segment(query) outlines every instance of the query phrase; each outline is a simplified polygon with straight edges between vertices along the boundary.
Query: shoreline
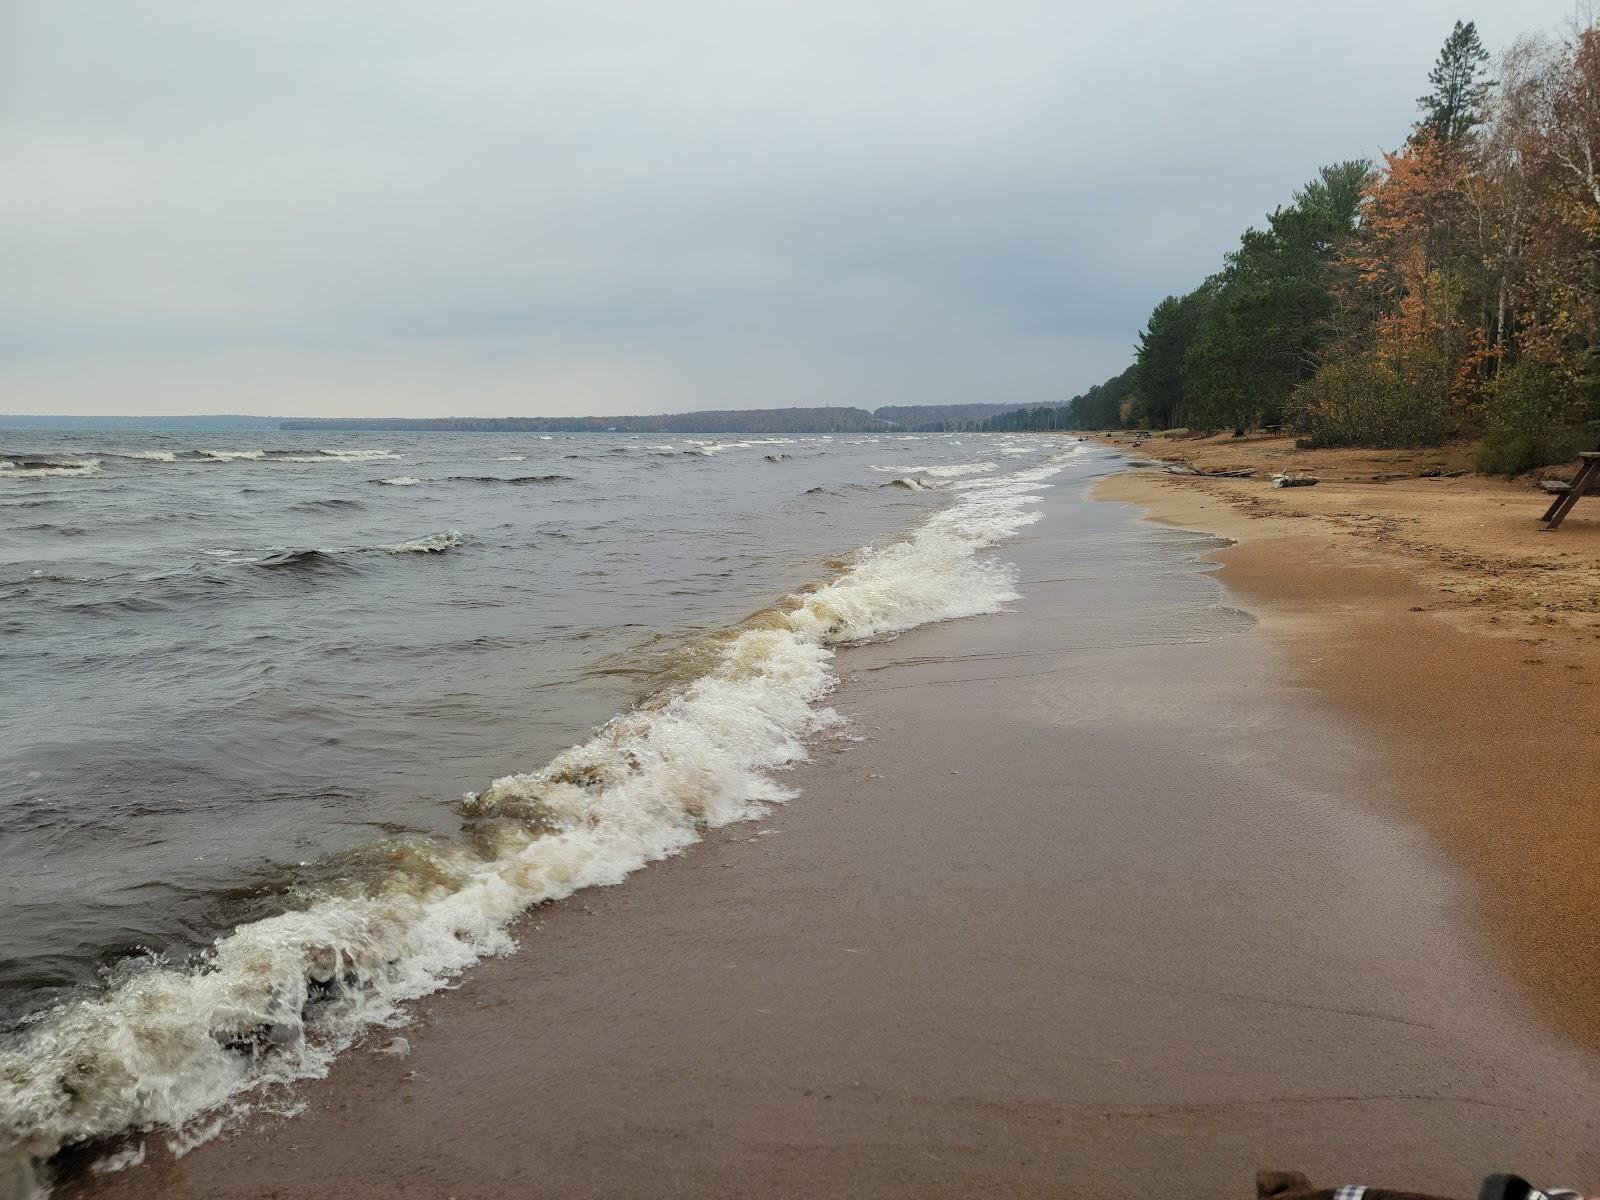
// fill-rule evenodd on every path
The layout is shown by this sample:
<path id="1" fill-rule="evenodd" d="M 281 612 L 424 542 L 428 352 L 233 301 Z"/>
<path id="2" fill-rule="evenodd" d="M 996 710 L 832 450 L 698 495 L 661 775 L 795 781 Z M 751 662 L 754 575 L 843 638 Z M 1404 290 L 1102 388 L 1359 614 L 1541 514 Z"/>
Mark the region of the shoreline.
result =
<path id="1" fill-rule="evenodd" d="M 1262 621 L 1264 632 L 1284 649 L 1292 686 L 1317 694 L 1333 710 L 1395 748 L 1404 781 L 1381 808 L 1426 833 L 1472 885 L 1471 907 L 1514 972 L 1529 1005 L 1591 1051 L 1600 1051 L 1600 997 L 1590 984 L 1600 953 L 1600 881 L 1590 868 L 1600 857 L 1600 819 L 1588 773 L 1600 758 L 1600 732 L 1593 723 L 1600 655 L 1586 609 L 1548 614 L 1530 608 L 1526 583 L 1497 577 L 1491 549 L 1466 554 L 1413 533 L 1410 544 L 1396 545 L 1362 527 L 1381 521 L 1382 506 L 1406 502 L 1374 486 L 1326 490 L 1312 509 L 1303 490 L 1271 493 L 1263 481 L 1221 481 L 1134 470 L 1104 480 L 1096 495 L 1137 505 L 1151 521 L 1229 538 L 1234 544 L 1209 556 L 1219 564 L 1218 579 Z M 1600 529 L 1563 526 L 1564 543 L 1540 542 L 1533 511 L 1514 510 L 1535 553 L 1574 557 L 1600 542 Z M 1462 499 L 1492 507 L 1498 525 L 1508 485 L 1488 482 Z"/>
<path id="2" fill-rule="evenodd" d="M 358 1051 L 288 1097 L 306 1111 L 288 1119 L 265 1116 L 178 1159 L 153 1144 L 145 1166 L 71 1180 L 57 1194 L 94 1197 L 899 1195 L 1238 1193 L 1262 1167 L 1464 1194 L 1490 1169 L 1579 1179 L 1600 1173 L 1584 1105 L 1598 1078 L 1590 1057 L 1532 1021 L 1460 912 L 1459 887 L 1428 842 L 1361 807 L 1396 774 L 1380 740 L 1290 681 L 1272 638 L 1253 634 L 1197 559 L 1212 543 L 1150 525 L 1125 507 L 1087 502 L 1082 481 L 1057 489 L 1045 521 L 1000 553 L 1021 565 L 1023 599 L 1003 614 L 932 625 L 841 653 L 835 706 L 851 715 L 857 740 L 826 741 L 788 778 L 802 794 L 759 825 L 733 825 L 627 881 L 537 909 L 517 925 L 518 954 L 489 961 L 411 1009 L 405 1057 Z"/>

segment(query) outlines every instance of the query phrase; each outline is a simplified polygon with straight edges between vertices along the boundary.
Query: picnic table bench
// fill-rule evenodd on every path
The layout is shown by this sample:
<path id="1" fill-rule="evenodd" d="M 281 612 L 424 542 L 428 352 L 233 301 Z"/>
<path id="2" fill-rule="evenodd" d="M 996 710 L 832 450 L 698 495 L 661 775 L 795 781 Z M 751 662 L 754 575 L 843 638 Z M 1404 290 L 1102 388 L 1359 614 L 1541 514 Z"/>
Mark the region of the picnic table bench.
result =
<path id="1" fill-rule="evenodd" d="M 1582 452 L 1580 469 L 1570 482 L 1550 481 L 1541 481 L 1541 488 L 1555 497 L 1541 520 L 1545 521 L 1544 531 L 1554 531 L 1582 495 L 1600 486 L 1600 450 Z"/>

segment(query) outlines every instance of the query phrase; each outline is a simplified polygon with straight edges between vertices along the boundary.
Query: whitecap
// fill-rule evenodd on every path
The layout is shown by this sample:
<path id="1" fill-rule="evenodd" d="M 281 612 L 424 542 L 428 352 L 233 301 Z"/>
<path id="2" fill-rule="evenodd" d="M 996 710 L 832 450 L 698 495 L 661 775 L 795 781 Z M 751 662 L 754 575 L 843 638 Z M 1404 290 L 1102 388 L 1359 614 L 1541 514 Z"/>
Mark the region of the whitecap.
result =
<path id="1" fill-rule="evenodd" d="M 0 479 L 15 479 L 57 477 L 81 477 L 99 473 L 102 459 L 97 458 L 80 459 L 38 460 L 25 459 L 21 464 L 8 460 L 0 460 Z"/>
<path id="2" fill-rule="evenodd" d="M 869 469 L 880 472 L 908 472 L 916 474 L 924 474 L 938 478 L 954 478 L 990 472 L 997 468 L 997 463 L 990 461 L 973 463 L 957 464 L 939 464 L 920 466 L 892 465 L 872 465 Z"/>
<path id="3" fill-rule="evenodd" d="M 352 448 L 354 449 L 318 449 L 317 458 L 333 459 L 339 461 L 360 462 L 390 459 L 396 459 L 401 456 L 386 449 Z M 294 458 L 287 461 L 316 461 L 316 458 Z"/>
<path id="4" fill-rule="evenodd" d="M 200 449 L 195 452 L 203 459 L 220 462 L 245 461 L 257 461 L 266 459 L 266 452 L 262 450 L 232 450 Z"/>
<path id="5" fill-rule="evenodd" d="M 462 534 L 455 530 L 447 530 L 420 538 L 380 547 L 383 552 L 391 554 L 418 553 L 440 553 L 461 546 L 464 540 Z"/>

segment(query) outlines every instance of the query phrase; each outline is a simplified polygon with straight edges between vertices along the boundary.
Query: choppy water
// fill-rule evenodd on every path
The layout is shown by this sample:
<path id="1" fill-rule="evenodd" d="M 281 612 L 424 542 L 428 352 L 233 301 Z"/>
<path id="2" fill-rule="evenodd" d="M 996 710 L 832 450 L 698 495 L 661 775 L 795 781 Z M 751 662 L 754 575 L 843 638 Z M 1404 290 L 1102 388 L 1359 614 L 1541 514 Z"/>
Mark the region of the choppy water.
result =
<path id="1" fill-rule="evenodd" d="M 1012 596 L 1010 571 L 985 552 L 1030 522 L 1040 492 L 1078 449 L 1061 438 L 952 435 L 672 441 L 614 435 L 0 434 L 0 1022 L 0 1165 L 134 1126 L 186 1127 L 263 1081 L 317 1074 L 350 1039 L 484 955 L 507 949 L 505 925 L 531 903 L 622 876 L 693 841 L 699 828 L 751 815 L 787 795 L 775 771 L 803 756 L 803 739 L 827 724 L 834 646 L 936 620 L 993 610 Z"/>

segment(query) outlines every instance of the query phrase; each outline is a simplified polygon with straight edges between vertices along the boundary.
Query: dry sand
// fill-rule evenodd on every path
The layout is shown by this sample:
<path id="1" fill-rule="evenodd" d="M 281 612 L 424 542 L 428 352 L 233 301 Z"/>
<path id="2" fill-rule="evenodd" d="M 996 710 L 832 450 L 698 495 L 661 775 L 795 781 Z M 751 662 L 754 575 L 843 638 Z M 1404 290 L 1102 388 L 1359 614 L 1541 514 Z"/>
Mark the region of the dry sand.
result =
<path id="1" fill-rule="evenodd" d="M 1184 514 L 1216 516 L 1231 508 L 1241 516 L 1272 518 L 1274 534 L 1291 532 L 1284 522 L 1302 522 L 1318 544 L 1334 546 L 1361 559 L 1396 566 L 1431 593 L 1428 608 L 1461 628 L 1541 646 L 1600 641 L 1600 494 L 1581 499 L 1556 532 L 1542 532 L 1538 519 L 1552 498 L 1537 489 L 1534 477 L 1569 478 L 1576 465 L 1546 469 L 1516 481 L 1472 475 L 1423 477 L 1422 471 L 1462 472 L 1472 464 L 1471 447 L 1459 444 L 1430 450 L 1298 450 L 1293 439 L 1219 436 L 1197 440 L 1120 434 L 1100 439 L 1135 455 L 1209 472 L 1255 469 L 1250 480 L 1169 476 L 1183 494 L 1198 494 Z M 1322 481 L 1313 488 L 1272 489 L 1272 473 L 1311 473 Z M 1132 499 L 1155 494 L 1130 481 Z M 1260 526 L 1231 522 L 1228 529 L 1263 531 Z"/>
<path id="2" fill-rule="evenodd" d="M 417 1004 L 406 1059 L 357 1052 L 301 1093 L 303 1115 L 259 1122 L 175 1161 L 155 1148 L 145 1166 L 63 1188 L 92 1197 L 1247 1196 L 1258 1167 L 1301 1168 L 1323 1183 L 1364 1182 L 1472 1195 L 1483 1172 L 1513 1168 L 1544 1180 L 1600 1183 L 1592 1058 L 1531 1012 L 1467 919 L 1468 895 L 1427 838 L 1383 814 L 1433 812 L 1410 794 L 1457 795 L 1474 817 L 1436 826 L 1457 859 L 1495 812 L 1479 774 L 1517 775 L 1517 808 L 1541 775 L 1510 763 L 1524 745 L 1504 715 L 1517 686 L 1548 675 L 1574 687 L 1578 674 L 1505 662 L 1506 687 L 1483 688 L 1484 658 L 1431 616 L 1410 613 L 1410 583 L 1286 540 L 1232 550 L 1226 572 L 1268 622 L 1254 633 L 1189 560 L 1207 544 L 1138 521 L 1133 509 L 1057 494 L 1018 558 L 1027 594 L 1014 613 L 925 629 L 843 655 L 839 704 L 867 740 L 828 745 L 791 780 L 804 794 L 763 825 L 736 827 L 624 884 L 537 911 L 521 926 L 522 952 L 473 970 L 458 989 Z M 1535 873 L 1556 857 L 1514 842 L 1490 908 L 1511 913 L 1519 887 L 1562 891 Z M 1475 680 L 1429 728 L 1460 709 L 1457 748 L 1419 759 L 1411 714 Z M 1324 618 L 1381 613 L 1382 641 Z M 1296 552 L 1299 570 L 1250 562 Z M 1536 905 L 1543 929 L 1572 918 Z M 1265 600 L 1270 577 L 1298 588 Z"/>

